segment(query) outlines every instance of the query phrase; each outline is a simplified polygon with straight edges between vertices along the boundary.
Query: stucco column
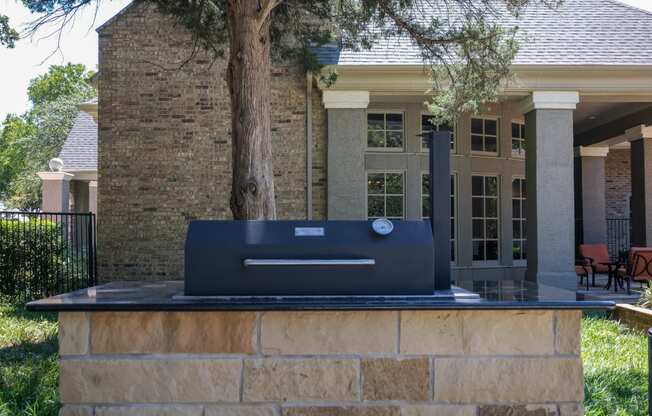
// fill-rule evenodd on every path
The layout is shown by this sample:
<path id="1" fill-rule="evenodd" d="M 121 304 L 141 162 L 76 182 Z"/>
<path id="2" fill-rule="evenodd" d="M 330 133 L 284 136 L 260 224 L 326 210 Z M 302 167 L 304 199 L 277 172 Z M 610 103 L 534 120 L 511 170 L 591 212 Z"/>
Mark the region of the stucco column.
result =
<path id="1" fill-rule="evenodd" d="M 366 186 L 364 153 L 366 145 L 366 111 L 369 101 L 369 91 L 323 91 L 323 103 L 328 112 L 327 183 L 327 219 L 366 219 Z"/>
<path id="2" fill-rule="evenodd" d="M 574 240 L 573 136 L 573 111 L 579 101 L 579 94 L 575 92 L 547 92 L 534 92 L 525 103 L 526 133 L 528 140 L 526 160 L 526 174 L 528 189 L 527 212 L 528 246 L 528 261 L 527 278 L 545 284 L 575 290 L 577 285 L 574 270 L 575 245 Z"/>
<path id="3" fill-rule="evenodd" d="M 97 214 L 97 181 L 90 181 L 88 187 L 88 201 L 89 211 L 93 213 L 93 214 Z"/>
<path id="4" fill-rule="evenodd" d="M 40 177 L 42 184 L 42 202 L 41 209 L 45 212 L 68 212 L 69 208 L 70 188 L 70 180 L 74 175 L 64 172 L 39 172 L 38 175 Z"/>
<path id="5" fill-rule="evenodd" d="M 631 242 L 633 246 L 652 246 L 652 166 L 650 162 L 652 159 L 652 126 L 641 125 L 627 130 L 625 136 L 630 142 L 631 188 Z"/>
<path id="6" fill-rule="evenodd" d="M 607 239 L 605 183 L 605 159 L 609 151 L 609 147 L 586 147 L 580 146 L 575 148 L 575 208 L 576 218 L 582 220 L 583 242 L 589 244 L 599 243 L 606 244 Z"/>

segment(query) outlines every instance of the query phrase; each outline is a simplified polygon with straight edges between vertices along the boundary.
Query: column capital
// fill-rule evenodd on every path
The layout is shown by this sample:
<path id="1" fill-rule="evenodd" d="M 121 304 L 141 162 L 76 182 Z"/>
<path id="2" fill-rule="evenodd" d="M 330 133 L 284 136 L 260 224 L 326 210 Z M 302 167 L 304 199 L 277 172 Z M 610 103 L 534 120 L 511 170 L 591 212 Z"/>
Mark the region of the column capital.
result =
<path id="1" fill-rule="evenodd" d="M 44 171 L 42 172 L 38 172 L 37 174 L 41 180 L 45 181 L 50 180 L 70 181 L 74 176 L 75 175 L 65 172 L 54 172 Z"/>
<path id="2" fill-rule="evenodd" d="M 652 126 L 640 125 L 631 128 L 626 130 L 624 136 L 626 140 L 630 142 L 638 140 L 652 138 Z"/>
<path id="3" fill-rule="evenodd" d="M 323 104 L 326 109 L 355 109 L 353 108 L 362 109 L 366 109 L 369 103 L 369 91 L 337 91 L 325 90 L 322 94 L 322 98 Z"/>
<path id="4" fill-rule="evenodd" d="M 578 146 L 574 148 L 575 157 L 606 157 L 609 151 L 609 147 L 594 147 Z"/>
<path id="5" fill-rule="evenodd" d="M 557 110 L 563 109 L 574 110 L 579 102 L 579 92 L 563 91 L 533 91 L 530 96 L 523 101 L 522 106 L 522 111 L 524 114 L 534 110 L 540 110 L 544 109 Z"/>

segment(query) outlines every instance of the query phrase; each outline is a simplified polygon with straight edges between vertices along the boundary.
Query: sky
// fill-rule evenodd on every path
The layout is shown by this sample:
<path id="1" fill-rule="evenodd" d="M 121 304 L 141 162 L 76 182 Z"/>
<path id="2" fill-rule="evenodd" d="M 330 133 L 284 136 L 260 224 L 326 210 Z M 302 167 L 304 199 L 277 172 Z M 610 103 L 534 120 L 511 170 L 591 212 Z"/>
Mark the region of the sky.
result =
<path id="1" fill-rule="evenodd" d="M 29 80 L 47 71 L 48 67 L 55 64 L 64 64 L 68 62 L 85 64 L 89 69 L 97 69 L 98 49 L 97 34 L 94 30 L 128 4 L 131 0 L 100 1 L 97 15 L 95 17 L 95 8 L 91 6 L 82 11 L 72 27 L 64 32 L 60 43 L 61 51 L 51 55 L 56 50 L 57 40 L 53 37 L 39 40 L 49 32 L 43 30 L 36 37 L 19 41 L 14 49 L 0 48 L 0 123 L 8 113 L 23 114 L 29 107 L 26 92 Z M 15 28 L 19 28 L 34 18 L 24 6 L 15 0 L 0 0 L 0 13 L 9 16 L 10 21 Z M 652 0 L 620 0 L 620 1 L 652 12 Z"/>

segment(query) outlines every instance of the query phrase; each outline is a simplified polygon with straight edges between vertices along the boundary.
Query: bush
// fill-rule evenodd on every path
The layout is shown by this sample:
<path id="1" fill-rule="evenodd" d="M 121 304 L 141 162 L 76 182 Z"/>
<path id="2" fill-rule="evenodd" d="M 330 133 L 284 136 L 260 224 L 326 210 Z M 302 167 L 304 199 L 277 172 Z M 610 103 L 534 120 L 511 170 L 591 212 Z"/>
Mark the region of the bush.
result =
<path id="1" fill-rule="evenodd" d="M 8 219 L 0 219 L 0 301 L 7 301 L 14 302 L 27 301 L 59 293 L 67 289 L 70 277 L 66 270 L 69 245 L 62 232 L 62 224 L 53 221 L 38 219 L 24 219 L 17 214 L 18 218 Z"/>

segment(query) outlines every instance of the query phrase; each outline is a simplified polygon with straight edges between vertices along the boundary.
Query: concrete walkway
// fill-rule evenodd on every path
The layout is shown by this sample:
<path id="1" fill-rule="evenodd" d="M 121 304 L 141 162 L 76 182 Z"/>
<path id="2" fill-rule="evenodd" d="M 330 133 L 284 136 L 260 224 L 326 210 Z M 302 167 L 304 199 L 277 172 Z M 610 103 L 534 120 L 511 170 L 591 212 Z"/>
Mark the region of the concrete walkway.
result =
<path id="1" fill-rule="evenodd" d="M 618 288 L 618 292 L 614 292 L 613 283 L 609 290 L 604 288 L 608 280 L 608 276 L 599 274 L 596 277 L 595 287 L 591 286 L 591 280 L 590 282 L 589 291 L 586 290 L 586 283 L 580 285 L 578 280 L 578 284 L 577 293 L 578 299 L 589 300 L 598 300 L 613 301 L 619 303 L 625 303 L 632 304 L 636 303 L 640 296 L 641 286 L 639 282 L 632 282 L 631 287 L 631 295 L 627 294 L 626 285 L 625 283 L 624 288 Z"/>

